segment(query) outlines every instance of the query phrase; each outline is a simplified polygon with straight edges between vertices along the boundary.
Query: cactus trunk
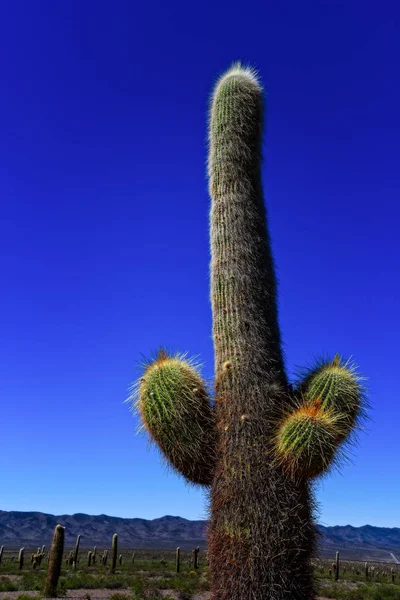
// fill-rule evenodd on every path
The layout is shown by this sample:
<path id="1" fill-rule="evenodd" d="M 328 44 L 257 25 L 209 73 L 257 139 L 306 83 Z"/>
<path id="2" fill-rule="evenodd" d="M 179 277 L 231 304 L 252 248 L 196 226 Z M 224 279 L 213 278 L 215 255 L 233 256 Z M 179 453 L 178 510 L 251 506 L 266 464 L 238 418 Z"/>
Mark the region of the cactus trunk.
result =
<path id="1" fill-rule="evenodd" d="M 315 529 L 312 517 L 310 491 L 307 481 L 293 482 L 280 467 L 268 458 L 274 433 L 275 419 L 284 406 L 290 403 L 282 355 L 276 305 L 276 285 L 261 185 L 261 136 L 262 106 L 260 89 L 253 75 L 231 71 L 220 81 L 213 98 L 210 128 L 210 152 L 209 165 L 211 206 L 211 293 L 215 358 L 215 390 L 217 441 L 217 462 L 211 490 L 211 517 L 208 530 L 209 568 L 214 600 L 275 599 L 308 600 L 314 596 L 310 559 L 314 547 Z"/>
<path id="2" fill-rule="evenodd" d="M 60 576 L 62 559 L 64 550 L 64 540 L 65 528 L 60 525 L 57 525 L 54 532 L 52 544 L 49 556 L 49 563 L 46 581 L 45 583 L 44 596 L 48 598 L 53 598 L 57 596 L 57 588 L 59 576 Z"/>

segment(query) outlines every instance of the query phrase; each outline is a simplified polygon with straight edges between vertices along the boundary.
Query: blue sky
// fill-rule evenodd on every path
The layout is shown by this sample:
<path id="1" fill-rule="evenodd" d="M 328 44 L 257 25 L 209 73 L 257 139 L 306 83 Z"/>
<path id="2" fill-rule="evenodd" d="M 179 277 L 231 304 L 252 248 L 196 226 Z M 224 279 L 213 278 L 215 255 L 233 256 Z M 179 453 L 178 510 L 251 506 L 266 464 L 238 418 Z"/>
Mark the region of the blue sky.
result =
<path id="1" fill-rule="evenodd" d="M 0 23 L 0 268 L 2 287 L 0 298 L 0 435 L 1 510 L 39 510 L 55 514 L 79 512 L 148 518 L 171 514 L 193 519 L 205 518 L 204 494 L 166 471 L 155 449 L 149 451 L 145 437 L 134 436 L 137 423 L 123 402 L 137 373 L 136 362 L 161 344 L 202 357 L 206 378 L 214 376 L 209 289 L 208 195 L 205 164 L 208 99 L 216 78 L 236 59 L 257 67 L 268 97 L 263 173 L 270 228 L 279 281 L 280 320 L 289 373 L 321 352 L 353 355 L 368 380 L 372 417 L 353 454 L 353 463 L 317 486 L 323 524 L 400 526 L 399 427 L 399 216 L 400 46 L 398 2 L 343 1 L 275 2 L 262 0 L 242 4 L 222 1 L 183 2 L 77 1 L 62 2 L 3 2 Z"/>

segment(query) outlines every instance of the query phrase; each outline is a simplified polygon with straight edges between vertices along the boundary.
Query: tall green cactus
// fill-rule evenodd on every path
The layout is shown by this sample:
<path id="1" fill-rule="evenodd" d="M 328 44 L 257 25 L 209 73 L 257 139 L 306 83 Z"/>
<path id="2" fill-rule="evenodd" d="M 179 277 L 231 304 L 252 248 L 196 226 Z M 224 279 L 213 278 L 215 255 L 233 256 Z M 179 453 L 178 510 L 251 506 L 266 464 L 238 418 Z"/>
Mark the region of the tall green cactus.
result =
<path id="1" fill-rule="evenodd" d="M 215 359 L 215 398 L 212 404 L 197 365 L 178 354 L 170 355 L 164 349 L 144 365 L 143 372 L 130 397 L 151 439 L 156 442 L 169 463 L 190 482 L 208 486 L 210 493 L 210 519 L 208 529 L 209 570 L 213 600 L 310 600 L 315 596 L 310 559 L 316 543 L 316 529 L 313 518 L 312 480 L 328 471 L 340 456 L 340 450 L 363 414 L 363 389 L 354 366 L 336 356 L 331 360 L 323 360 L 305 373 L 294 385 L 290 385 L 285 372 L 276 302 L 276 282 L 261 182 L 261 155 L 263 110 L 262 89 L 254 71 L 237 64 L 220 78 L 212 95 L 209 128 L 209 189 L 212 200 L 210 218 L 211 258 L 211 294 Z"/>
<path id="2" fill-rule="evenodd" d="M 53 598 L 57 597 L 57 587 L 59 578 L 61 571 L 61 566 L 64 549 L 65 528 L 59 524 L 55 528 L 51 547 L 49 555 L 49 562 L 46 580 L 45 582 L 44 595 L 47 598 Z"/>

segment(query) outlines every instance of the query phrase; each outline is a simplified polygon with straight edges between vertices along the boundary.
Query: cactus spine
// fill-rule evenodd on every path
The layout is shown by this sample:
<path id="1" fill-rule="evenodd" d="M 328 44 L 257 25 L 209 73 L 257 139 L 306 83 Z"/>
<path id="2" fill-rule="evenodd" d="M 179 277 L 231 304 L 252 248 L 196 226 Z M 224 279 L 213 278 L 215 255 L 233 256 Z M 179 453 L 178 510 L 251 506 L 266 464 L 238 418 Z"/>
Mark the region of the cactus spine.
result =
<path id="1" fill-rule="evenodd" d="M 112 540 L 112 557 L 111 572 L 114 573 L 116 566 L 117 559 L 118 543 L 118 535 L 114 533 Z"/>
<path id="2" fill-rule="evenodd" d="M 47 598 L 53 598 L 57 596 L 57 587 L 60 574 L 64 548 L 64 542 L 65 528 L 59 524 L 55 528 L 51 547 L 49 555 L 49 562 L 47 576 L 44 591 L 44 596 Z"/>
<path id="3" fill-rule="evenodd" d="M 211 200 L 210 223 L 211 255 L 211 294 L 215 367 L 215 401 L 212 407 L 196 365 L 189 363 L 183 355 L 170 355 L 162 349 L 154 360 L 148 361 L 131 397 L 142 418 L 143 425 L 174 468 L 189 481 L 209 486 L 210 492 L 208 534 L 209 573 L 213 600 L 312 600 L 315 596 L 311 562 L 316 540 L 316 529 L 313 517 L 312 479 L 325 473 L 337 461 L 338 449 L 348 438 L 362 414 L 363 390 L 354 367 L 337 355 L 331 360 L 323 360 L 305 372 L 293 387 L 287 380 L 281 345 L 276 296 L 276 282 L 261 182 L 261 157 L 263 110 L 262 90 L 256 74 L 238 63 L 218 80 L 211 100 L 208 171 Z"/>

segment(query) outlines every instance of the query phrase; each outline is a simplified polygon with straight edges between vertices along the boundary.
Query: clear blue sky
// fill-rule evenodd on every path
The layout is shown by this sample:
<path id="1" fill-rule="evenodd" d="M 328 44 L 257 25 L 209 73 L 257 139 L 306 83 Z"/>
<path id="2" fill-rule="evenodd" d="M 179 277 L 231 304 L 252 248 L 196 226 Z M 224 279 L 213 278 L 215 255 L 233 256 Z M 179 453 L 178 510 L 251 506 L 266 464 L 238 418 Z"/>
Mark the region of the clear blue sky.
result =
<path id="1" fill-rule="evenodd" d="M 399 235 L 400 31 L 398 2 L 324 1 L 261 1 L 234 3 L 221 0 L 151 2 L 70 0 L 66 2 L 13 0 L 2 3 L 0 23 L 0 278 L 0 444 L 1 510 L 38 510 L 57 514 L 79 512 L 149 518 L 170 514 L 196 519 L 205 517 L 204 495 L 165 470 L 155 449 L 149 452 L 145 437 L 135 436 L 137 422 L 123 402 L 137 373 L 135 362 L 161 344 L 202 357 L 205 377 L 214 375 L 209 282 L 208 197 L 206 175 L 206 124 L 208 100 L 215 78 L 238 58 L 258 68 L 268 94 L 264 179 L 272 243 L 278 269 L 280 318 L 289 373 L 319 352 L 352 354 L 369 380 L 372 419 L 349 466 L 317 487 L 323 524 L 400 526 L 399 427 L 400 252 Z"/>

